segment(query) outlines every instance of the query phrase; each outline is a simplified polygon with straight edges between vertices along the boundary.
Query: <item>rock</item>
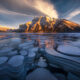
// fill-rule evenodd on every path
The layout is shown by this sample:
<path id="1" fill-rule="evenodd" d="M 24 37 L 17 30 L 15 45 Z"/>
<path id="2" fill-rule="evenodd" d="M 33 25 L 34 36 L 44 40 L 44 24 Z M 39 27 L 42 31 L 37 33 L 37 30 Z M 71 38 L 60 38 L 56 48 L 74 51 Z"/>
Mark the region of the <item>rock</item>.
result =
<path id="1" fill-rule="evenodd" d="M 63 33 L 68 32 L 80 32 L 80 25 L 78 24 L 65 19 L 59 19 L 51 18 L 47 16 L 39 16 L 41 17 L 37 17 L 33 19 L 30 23 L 30 25 L 28 25 L 29 22 L 26 23 L 22 25 L 20 25 L 19 30 L 23 32 L 34 32 L 32 33 L 37 32 L 47 32 L 45 33 L 50 32 L 48 33 L 57 32 L 65 32 Z"/>
<path id="2" fill-rule="evenodd" d="M 80 48 L 68 45 L 61 45 L 59 46 L 58 46 L 57 50 L 65 54 L 66 55 L 79 56 L 80 56 Z"/>
<path id="3" fill-rule="evenodd" d="M 80 77 L 78 77 L 70 72 L 68 74 L 67 80 L 80 80 Z"/>
<path id="4" fill-rule="evenodd" d="M 28 55 L 27 51 L 26 50 L 22 50 L 21 49 L 20 54 L 24 56 Z"/>
<path id="5" fill-rule="evenodd" d="M 58 73 L 54 73 L 55 77 L 59 80 L 66 80 L 66 76 L 64 74 Z M 71 78 L 71 80 L 72 80 L 72 79 Z"/>
<path id="6" fill-rule="evenodd" d="M 14 67 L 17 67 L 22 65 L 23 63 L 24 57 L 20 55 L 15 55 L 17 56 L 13 56 L 8 62 L 8 64 Z"/>
<path id="7" fill-rule="evenodd" d="M 8 60 L 8 57 L 0 57 L 0 65 L 4 63 Z"/>
<path id="8" fill-rule="evenodd" d="M 57 80 L 55 76 L 54 75 L 50 73 L 51 72 L 43 68 L 39 68 L 35 70 L 26 77 L 26 80 Z"/>

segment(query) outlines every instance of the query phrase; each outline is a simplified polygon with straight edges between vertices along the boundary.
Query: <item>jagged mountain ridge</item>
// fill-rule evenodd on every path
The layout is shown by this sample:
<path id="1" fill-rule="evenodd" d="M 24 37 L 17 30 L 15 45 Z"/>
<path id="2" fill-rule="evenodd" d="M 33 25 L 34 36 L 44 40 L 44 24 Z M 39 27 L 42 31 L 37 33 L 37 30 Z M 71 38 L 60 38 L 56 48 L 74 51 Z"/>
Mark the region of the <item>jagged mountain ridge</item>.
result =
<path id="1" fill-rule="evenodd" d="M 58 19 L 52 18 L 45 16 L 46 17 L 41 16 L 39 17 L 34 18 L 31 22 L 27 22 L 26 24 L 23 24 L 19 26 L 19 30 L 22 32 L 80 32 L 80 25 L 76 23 L 69 21 L 65 19 Z"/>

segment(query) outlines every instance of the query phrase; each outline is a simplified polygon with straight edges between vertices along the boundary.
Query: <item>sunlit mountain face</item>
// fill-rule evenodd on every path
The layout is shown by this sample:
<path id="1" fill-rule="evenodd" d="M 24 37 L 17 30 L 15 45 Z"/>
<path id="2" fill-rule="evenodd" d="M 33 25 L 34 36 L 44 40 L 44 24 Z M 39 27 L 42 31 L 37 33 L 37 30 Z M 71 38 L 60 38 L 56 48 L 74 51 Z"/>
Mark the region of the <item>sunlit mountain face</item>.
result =
<path id="1" fill-rule="evenodd" d="M 69 20 L 77 23 L 80 24 L 80 0 L 0 0 L 0 25 L 6 26 L 5 25 L 12 27 L 18 28 L 19 26 L 19 24 L 29 22 L 27 21 L 32 21 L 33 18 L 37 16 L 48 16 L 52 18 L 61 18 Z"/>
<path id="2" fill-rule="evenodd" d="M 80 25 L 78 24 L 65 19 L 52 18 L 47 16 L 39 16 L 41 17 L 36 17 L 30 22 L 28 22 L 24 24 L 20 24 L 19 27 L 18 31 L 21 32 L 30 32 L 30 33 L 32 32 L 37 33 L 35 32 L 41 33 L 45 33 L 43 32 L 48 33 L 62 32 L 80 32 Z"/>
<path id="3" fill-rule="evenodd" d="M 12 27 L 4 26 L 0 25 L 0 32 L 6 32 L 11 29 L 12 30 L 16 28 Z"/>

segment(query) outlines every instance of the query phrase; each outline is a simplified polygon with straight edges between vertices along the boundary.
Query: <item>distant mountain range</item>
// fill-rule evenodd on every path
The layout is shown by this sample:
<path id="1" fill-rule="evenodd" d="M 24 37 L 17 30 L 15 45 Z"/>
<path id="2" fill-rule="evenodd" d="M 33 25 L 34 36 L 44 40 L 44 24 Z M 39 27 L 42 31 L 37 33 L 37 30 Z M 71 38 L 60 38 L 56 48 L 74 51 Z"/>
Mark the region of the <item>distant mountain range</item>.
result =
<path id="1" fill-rule="evenodd" d="M 5 32 L 9 30 L 9 28 L 8 27 L 2 26 L 0 24 L 0 32 Z"/>
<path id="2" fill-rule="evenodd" d="M 0 32 L 7 32 L 13 30 L 13 28 L 8 27 L 0 25 Z"/>
<path id="3" fill-rule="evenodd" d="M 0 27 L 0 32 L 20 32 L 33 33 L 51 33 L 56 32 L 54 33 L 59 32 L 80 32 L 80 24 L 75 23 L 67 20 L 65 19 L 59 19 L 51 18 L 47 16 L 39 16 L 41 17 L 36 17 L 31 21 L 24 24 L 20 24 L 19 27 L 19 29 L 12 29 L 7 27 L 1 26 Z"/>
<path id="4" fill-rule="evenodd" d="M 21 32 L 36 32 L 34 33 L 39 32 L 39 33 L 42 32 L 44 33 L 45 31 L 47 33 L 48 32 L 52 33 L 50 32 L 80 32 L 80 25 L 76 23 L 69 21 L 65 19 L 58 19 L 52 18 L 45 16 L 46 17 L 41 16 L 40 17 L 36 17 L 30 22 L 24 23 L 26 24 L 21 24 L 19 27 L 18 31 Z"/>

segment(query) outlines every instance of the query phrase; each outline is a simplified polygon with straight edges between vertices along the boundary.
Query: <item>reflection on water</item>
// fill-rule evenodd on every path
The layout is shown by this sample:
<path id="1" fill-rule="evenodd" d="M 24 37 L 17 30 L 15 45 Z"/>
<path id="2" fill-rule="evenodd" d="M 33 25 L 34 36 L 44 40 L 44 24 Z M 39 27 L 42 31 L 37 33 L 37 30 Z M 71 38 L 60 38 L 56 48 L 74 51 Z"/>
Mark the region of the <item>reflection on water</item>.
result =
<path id="1" fill-rule="evenodd" d="M 7 43 L 3 40 L 8 40 L 7 41 L 9 40 L 7 39 L 16 38 L 20 38 L 22 43 L 27 42 L 25 41 L 30 41 L 30 40 L 34 41 L 34 45 L 33 43 L 34 46 L 44 47 L 45 46 L 47 48 L 54 48 L 58 45 L 63 44 L 67 45 L 65 44 L 69 44 L 70 41 L 75 41 L 80 39 L 80 34 L 78 33 L 71 33 L 73 34 L 69 33 L 71 34 L 67 33 L 63 34 L 64 33 L 52 34 L 31 34 L 27 33 L 29 34 L 23 33 L 0 33 L 0 43 L 3 43 L 1 42 L 4 41 L 3 44 L 4 42 L 4 44 Z M 6 46 L 5 44 L 4 47 L 5 46 Z"/>

